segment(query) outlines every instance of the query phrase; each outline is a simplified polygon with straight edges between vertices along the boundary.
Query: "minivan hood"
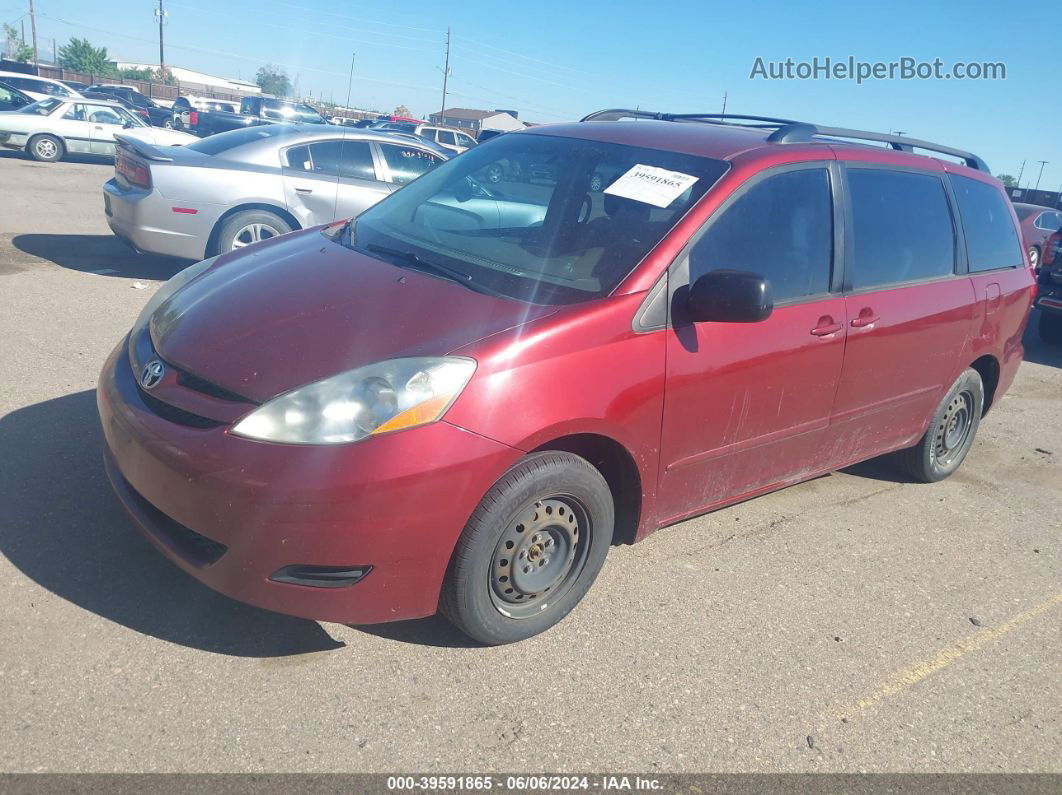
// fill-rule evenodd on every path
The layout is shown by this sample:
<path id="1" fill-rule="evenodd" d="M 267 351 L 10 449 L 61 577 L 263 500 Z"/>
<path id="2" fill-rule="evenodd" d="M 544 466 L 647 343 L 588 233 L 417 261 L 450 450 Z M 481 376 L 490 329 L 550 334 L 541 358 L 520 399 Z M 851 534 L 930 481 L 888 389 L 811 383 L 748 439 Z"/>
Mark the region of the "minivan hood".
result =
<path id="1" fill-rule="evenodd" d="M 479 294 L 457 284 L 377 260 L 330 241 L 313 229 L 276 238 L 225 258 L 163 303 L 151 318 L 151 337 L 160 356 L 175 366 L 227 390 L 261 402 L 302 385 L 372 362 L 407 356 L 442 355 L 487 336 L 555 312 L 553 308 Z"/>

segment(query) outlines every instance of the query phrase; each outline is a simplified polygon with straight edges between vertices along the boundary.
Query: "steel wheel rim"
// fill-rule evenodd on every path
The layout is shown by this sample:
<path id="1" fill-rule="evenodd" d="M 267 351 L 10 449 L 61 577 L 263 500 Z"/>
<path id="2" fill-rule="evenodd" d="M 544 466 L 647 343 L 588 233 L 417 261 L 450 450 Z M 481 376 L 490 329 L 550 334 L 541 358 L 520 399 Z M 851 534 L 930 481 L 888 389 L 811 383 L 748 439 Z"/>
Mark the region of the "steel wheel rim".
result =
<path id="1" fill-rule="evenodd" d="M 975 402 L 972 392 L 965 390 L 958 394 L 950 401 L 934 431 L 933 457 L 939 466 L 949 466 L 967 444 L 973 426 Z"/>
<path id="2" fill-rule="evenodd" d="M 232 245 L 233 249 L 241 248 L 251 244 L 267 240 L 280 234 L 279 230 L 266 224 L 260 223 L 253 223 L 245 226 L 240 229 L 233 238 Z"/>
<path id="3" fill-rule="evenodd" d="M 579 577 L 586 560 L 593 528 L 588 513 L 580 501 L 568 495 L 557 495 L 531 502 L 515 514 L 504 530 L 492 556 L 488 578 L 491 602 L 501 614 L 514 619 L 527 619 L 539 614 L 553 602 L 569 591 Z"/>
<path id="4" fill-rule="evenodd" d="M 41 157 L 50 158 L 55 156 L 58 150 L 56 145 L 51 139 L 42 139 L 36 142 L 35 147 L 36 151 Z"/>

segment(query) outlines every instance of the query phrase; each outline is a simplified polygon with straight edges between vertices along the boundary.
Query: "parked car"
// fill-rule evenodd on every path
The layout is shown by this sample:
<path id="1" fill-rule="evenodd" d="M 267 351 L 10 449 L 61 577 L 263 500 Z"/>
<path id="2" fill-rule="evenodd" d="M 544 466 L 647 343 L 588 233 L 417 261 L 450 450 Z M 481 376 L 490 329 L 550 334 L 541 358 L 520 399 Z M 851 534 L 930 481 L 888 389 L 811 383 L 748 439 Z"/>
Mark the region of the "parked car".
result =
<path id="1" fill-rule="evenodd" d="M 431 141 L 457 154 L 477 145 L 476 140 L 470 135 L 455 129 L 427 124 L 404 121 L 378 121 L 368 126 L 372 129 L 395 132 L 399 132 L 416 135 Z"/>
<path id="2" fill-rule="evenodd" d="M 1038 334 L 1044 341 L 1054 345 L 1062 345 L 1062 231 L 1055 231 L 1044 244 L 1042 264 L 1038 279 L 1039 284 L 1036 305 L 1039 309 Z"/>
<path id="3" fill-rule="evenodd" d="M 10 111 L 19 109 L 35 102 L 33 98 L 21 91 L 0 81 L 0 111 Z"/>
<path id="4" fill-rule="evenodd" d="M 297 229 L 302 229 L 355 215 L 447 158 L 449 154 L 424 141 L 399 139 L 384 133 L 302 125 L 267 125 L 226 132 L 195 142 L 178 150 L 160 150 L 139 140 L 121 140 L 114 177 L 103 186 L 106 217 L 112 231 L 140 251 L 193 259 L 226 252 Z"/>
<path id="5" fill-rule="evenodd" d="M 218 111 L 232 113 L 238 112 L 238 105 L 232 102 L 188 95 L 181 95 L 175 100 L 171 109 L 172 119 L 172 126 L 176 129 L 186 130 L 193 126 L 191 114 L 206 111 Z"/>
<path id="6" fill-rule="evenodd" d="M 79 93 L 87 89 L 91 86 L 85 82 L 66 80 L 60 80 L 59 82 L 71 89 Z"/>
<path id="7" fill-rule="evenodd" d="M 14 72 L 0 71 L 0 81 L 25 93 L 36 101 L 54 96 L 64 98 L 81 96 L 78 92 L 60 82 L 46 78 Z"/>
<path id="8" fill-rule="evenodd" d="M 145 108 L 139 108 L 132 103 L 121 97 L 108 94 L 103 92 L 93 91 L 87 91 L 82 95 L 87 99 L 92 99 L 116 102 L 135 115 L 140 117 L 146 123 L 151 125 L 151 119 L 150 113 Z M 161 125 L 152 125 L 153 126 L 163 126 Z"/>
<path id="9" fill-rule="evenodd" d="M 95 98 L 104 97 L 116 99 L 142 117 L 152 126 L 172 128 L 172 112 L 169 108 L 163 107 L 131 86 L 114 84 L 96 84 L 87 88 L 83 95 Z"/>
<path id="10" fill-rule="evenodd" d="M 1017 372 L 1034 283 L 1004 188 L 973 154 L 926 142 L 791 122 L 680 123 L 637 111 L 615 111 L 499 138 L 452 159 L 345 223 L 297 232 L 193 265 L 158 290 L 102 368 L 98 397 L 109 477 L 138 526 L 166 557 L 211 588 L 271 610 L 340 623 L 374 623 L 443 613 L 470 636 L 488 645 L 526 639 L 561 620 L 589 590 L 614 541 L 631 542 L 680 520 L 889 452 L 910 478 L 933 482 L 953 474 L 968 454 L 983 414 L 999 402 Z M 550 185 L 512 184 L 508 201 L 539 204 L 544 212 L 515 225 L 500 200 L 466 208 L 476 196 L 469 179 L 500 159 L 564 163 Z M 869 138 L 961 157 L 966 165 L 854 142 Z M 623 174 L 598 195 L 586 188 L 599 168 Z"/>
<path id="11" fill-rule="evenodd" d="M 1014 203 L 1014 208 L 1021 224 L 1022 239 L 1030 261 L 1035 269 L 1039 270 L 1047 239 L 1055 232 L 1062 228 L 1062 212 L 1048 207 L 1023 203 Z"/>
<path id="12" fill-rule="evenodd" d="M 260 125 L 283 123 L 327 124 L 328 122 L 317 110 L 306 104 L 266 97 L 245 97 L 241 101 L 238 113 L 212 110 L 189 112 L 187 121 L 182 127 L 200 136 L 204 137 L 231 130 Z"/>
<path id="13" fill-rule="evenodd" d="M 51 97 L 26 106 L 18 110 L 0 113 L 0 147 L 23 150 L 36 160 L 50 162 L 59 160 L 67 153 L 113 156 L 115 151 L 115 137 L 117 133 L 159 146 L 177 146 L 195 141 L 195 137 L 177 131 L 151 127 L 117 102 L 93 99 L 66 99 Z"/>

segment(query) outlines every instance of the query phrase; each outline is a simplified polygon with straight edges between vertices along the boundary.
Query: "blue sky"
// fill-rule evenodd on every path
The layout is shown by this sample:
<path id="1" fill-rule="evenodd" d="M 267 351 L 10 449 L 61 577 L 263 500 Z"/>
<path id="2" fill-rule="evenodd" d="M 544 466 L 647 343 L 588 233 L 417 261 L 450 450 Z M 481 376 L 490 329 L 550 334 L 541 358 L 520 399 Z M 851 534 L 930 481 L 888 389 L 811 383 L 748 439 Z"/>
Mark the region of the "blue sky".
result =
<path id="1" fill-rule="evenodd" d="M 1039 187 L 1056 191 L 1062 183 L 1062 108 L 1052 50 L 1062 18 L 1062 3 L 1034 0 L 1012 4 L 975 0 L 960 2 L 800 2 L 681 0 L 652 4 L 573 0 L 478 0 L 333 3 L 319 0 L 168 0 L 167 61 L 214 74 L 250 78 L 265 61 L 283 65 L 304 93 L 344 100 L 352 50 L 357 53 L 351 104 L 389 110 L 401 102 L 419 116 L 439 109 L 446 26 L 454 28 L 449 106 L 517 108 L 525 119 L 542 122 L 572 119 L 603 106 L 717 112 L 726 91 L 729 111 L 778 116 L 883 131 L 894 130 L 976 151 L 995 171 L 1017 175 L 1023 159 L 1027 160 L 1022 185 L 1035 183 L 1040 160 L 1049 160 Z M 39 42 L 43 52 L 75 35 L 84 36 L 123 60 L 157 62 L 157 37 L 152 0 L 108 0 L 104 15 L 81 0 L 37 0 Z M 757 55 L 769 60 L 849 57 L 867 61 L 891 61 L 907 56 L 926 61 L 1004 61 L 1007 80 L 969 81 L 769 81 L 748 79 Z M 0 20 L 17 23 L 26 2 L 0 0 Z"/>

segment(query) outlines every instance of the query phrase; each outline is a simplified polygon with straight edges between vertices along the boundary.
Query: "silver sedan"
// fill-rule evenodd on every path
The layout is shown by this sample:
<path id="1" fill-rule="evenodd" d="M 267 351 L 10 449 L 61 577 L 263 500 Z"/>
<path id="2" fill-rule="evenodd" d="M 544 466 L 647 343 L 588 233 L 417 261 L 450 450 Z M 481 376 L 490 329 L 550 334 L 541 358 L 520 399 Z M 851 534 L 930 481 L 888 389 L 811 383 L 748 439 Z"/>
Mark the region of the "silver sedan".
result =
<path id="1" fill-rule="evenodd" d="M 409 137 L 358 129 L 296 125 L 266 125 L 217 134 L 183 147 L 158 147 L 120 136 L 114 177 L 103 186 L 105 210 L 110 229 L 138 250 L 190 259 L 202 259 L 294 230 L 354 216 L 450 156 L 432 143 Z"/>

